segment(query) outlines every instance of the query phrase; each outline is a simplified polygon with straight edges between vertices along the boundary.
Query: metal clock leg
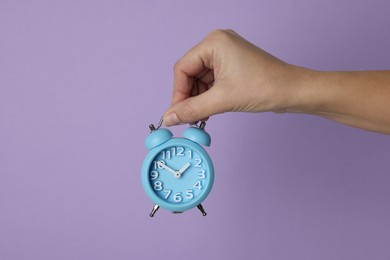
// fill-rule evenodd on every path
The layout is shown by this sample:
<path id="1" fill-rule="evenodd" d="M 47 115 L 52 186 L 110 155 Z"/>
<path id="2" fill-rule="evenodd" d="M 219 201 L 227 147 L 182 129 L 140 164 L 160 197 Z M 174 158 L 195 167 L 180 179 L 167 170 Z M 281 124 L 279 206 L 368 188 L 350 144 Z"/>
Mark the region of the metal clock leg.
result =
<path id="1" fill-rule="evenodd" d="M 160 207 L 156 204 L 153 208 L 152 211 L 149 216 L 152 217 L 154 217 L 155 214 L 159 208 Z"/>
<path id="2" fill-rule="evenodd" d="M 206 216 L 207 214 L 204 209 L 202 205 L 200 204 L 198 205 L 197 206 L 197 207 L 201 212 L 203 216 Z"/>

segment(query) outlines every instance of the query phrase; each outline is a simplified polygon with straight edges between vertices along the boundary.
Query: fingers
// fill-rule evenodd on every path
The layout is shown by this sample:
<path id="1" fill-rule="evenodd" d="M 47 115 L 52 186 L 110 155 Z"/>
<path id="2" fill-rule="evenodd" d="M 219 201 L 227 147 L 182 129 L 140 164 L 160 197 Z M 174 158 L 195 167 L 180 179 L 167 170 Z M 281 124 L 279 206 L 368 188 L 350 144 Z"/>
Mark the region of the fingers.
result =
<path id="1" fill-rule="evenodd" d="M 207 75 L 207 79 L 209 80 L 210 76 L 209 72 L 212 67 L 212 56 L 210 48 L 202 41 L 181 58 L 179 61 L 177 61 L 174 67 L 174 84 L 171 105 L 173 105 L 191 96 L 191 91 L 193 91 L 194 79 L 197 78 L 201 78 Z"/>
<path id="2" fill-rule="evenodd" d="M 226 98 L 222 97 L 225 95 L 217 88 L 213 88 L 199 95 L 192 97 L 190 97 L 177 103 L 170 108 L 166 113 L 164 117 L 164 124 L 167 126 L 196 122 L 200 120 L 204 119 L 216 114 L 226 112 L 228 103 Z"/>
<path id="3" fill-rule="evenodd" d="M 215 72 L 220 71 L 221 60 L 219 57 L 221 44 L 221 37 L 231 32 L 218 30 L 211 33 L 204 39 L 181 58 L 174 66 L 174 83 L 171 106 L 167 111 L 164 118 L 164 124 L 168 126 L 195 122 L 215 114 L 227 111 L 228 101 L 220 95 L 224 95 L 223 88 L 216 88 L 217 81 Z M 227 37 L 222 37 L 223 40 Z"/>

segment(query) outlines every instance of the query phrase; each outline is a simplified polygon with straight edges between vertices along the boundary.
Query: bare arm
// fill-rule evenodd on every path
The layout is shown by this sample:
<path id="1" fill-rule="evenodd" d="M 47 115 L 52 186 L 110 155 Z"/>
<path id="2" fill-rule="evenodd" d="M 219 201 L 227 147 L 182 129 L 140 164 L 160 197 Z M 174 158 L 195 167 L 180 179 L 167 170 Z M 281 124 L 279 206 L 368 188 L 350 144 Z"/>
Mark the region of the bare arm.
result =
<path id="1" fill-rule="evenodd" d="M 233 111 L 252 112 L 301 113 L 319 115 L 339 122 L 348 125 L 373 131 L 390 134 L 390 71 L 329 72 L 316 71 L 288 64 L 280 60 L 250 43 L 231 30 L 219 30 L 211 33 L 202 41 L 185 55 L 175 64 L 174 77 L 174 87 L 171 105 L 165 113 L 165 125 L 172 125 L 197 121 L 219 113 Z"/>
<path id="2" fill-rule="evenodd" d="M 316 114 L 328 118 L 347 125 L 373 131 L 390 134 L 390 71 L 365 71 L 343 72 L 323 72 L 309 71 L 306 79 L 302 79 L 300 94 L 296 96 L 297 99 L 287 108 L 287 112 Z"/>

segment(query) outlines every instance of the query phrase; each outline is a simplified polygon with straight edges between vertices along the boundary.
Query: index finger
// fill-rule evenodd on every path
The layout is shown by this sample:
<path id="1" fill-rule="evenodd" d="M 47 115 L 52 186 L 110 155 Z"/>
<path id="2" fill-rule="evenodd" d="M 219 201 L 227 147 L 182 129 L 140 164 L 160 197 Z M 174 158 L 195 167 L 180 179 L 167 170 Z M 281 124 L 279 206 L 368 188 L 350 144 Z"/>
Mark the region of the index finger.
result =
<path id="1" fill-rule="evenodd" d="M 204 40 L 194 47 L 188 52 L 179 60 L 176 63 L 174 67 L 174 84 L 171 105 L 175 104 L 186 99 L 191 96 L 191 92 L 194 82 L 194 77 L 201 75 L 206 70 L 212 69 L 212 55 L 211 51 L 204 42 Z"/>

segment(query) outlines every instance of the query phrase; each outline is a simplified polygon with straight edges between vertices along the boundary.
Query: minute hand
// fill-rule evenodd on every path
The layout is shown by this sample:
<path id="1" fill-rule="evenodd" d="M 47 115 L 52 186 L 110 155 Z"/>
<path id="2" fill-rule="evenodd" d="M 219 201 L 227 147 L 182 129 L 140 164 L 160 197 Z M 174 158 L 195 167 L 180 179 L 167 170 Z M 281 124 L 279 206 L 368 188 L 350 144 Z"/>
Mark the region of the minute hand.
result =
<path id="1" fill-rule="evenodd" d="M 169 167 L 164 163 L 163 163 L 160 161 L 157 162 L 158 166 L 159 166 L 167 170 L 171 173 L 176 177 L 177 173 L 177 172 L 173 170 L 173 169 Z"/>

